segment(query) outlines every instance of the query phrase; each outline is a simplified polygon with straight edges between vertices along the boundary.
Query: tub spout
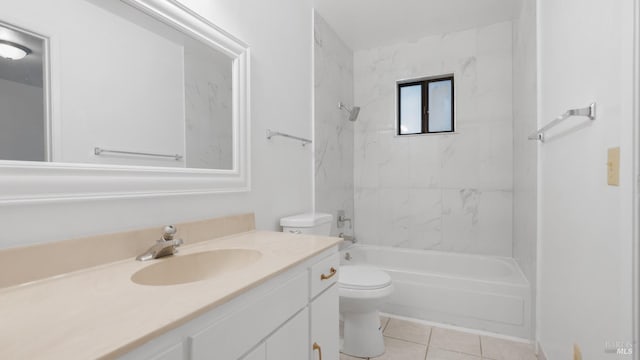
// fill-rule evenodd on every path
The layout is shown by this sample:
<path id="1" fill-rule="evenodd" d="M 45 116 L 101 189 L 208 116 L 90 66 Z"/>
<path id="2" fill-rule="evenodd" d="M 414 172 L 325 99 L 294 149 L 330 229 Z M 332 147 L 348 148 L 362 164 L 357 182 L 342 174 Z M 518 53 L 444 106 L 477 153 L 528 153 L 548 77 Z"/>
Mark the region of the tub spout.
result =
<path id="1" fill-rule="evenodd" d="M 337 236 L 339 237 L 346 241 L 349 241 L 353 243 L 357 243 L 356 242 L 355 236 L 351 235 L 343 234 L 345 233 L 341 233 Z"/>

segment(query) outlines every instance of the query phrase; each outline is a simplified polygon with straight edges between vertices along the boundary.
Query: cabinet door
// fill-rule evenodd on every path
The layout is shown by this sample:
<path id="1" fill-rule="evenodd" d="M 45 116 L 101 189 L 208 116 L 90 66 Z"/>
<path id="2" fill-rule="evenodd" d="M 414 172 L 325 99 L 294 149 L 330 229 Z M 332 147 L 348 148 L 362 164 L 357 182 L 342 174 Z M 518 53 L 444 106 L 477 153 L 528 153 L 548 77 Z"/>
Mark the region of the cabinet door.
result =
<path id="1" fill-rule="evenodd" d="M 209 360 L 213 358 L 223 360 L 237 359 L 260 342 L 298 312 L 306 308 L 308 301 L 308 273 L 302 273 L 281 286 L 259 298 L 252 300 L 250 303 L 221 320 L 197 333 L 190 335 L 191 360 Z"/>
<path id="2" fill-rule="evenodd" d="M 258 347 L 241 359 L 244 360 L 265 360 L 266 358 L 266 353 L 265 344 L 263 343 L 258 346 Z"/>
<path id="3" fill-rule="evenodd" d="M 309 358 L 309 313 L 304 309 L 266 340 L 266 360 L 304 360 Z"/>
<path id="4" fill-rule="evenodd" d="M 311 319 L 311 349 L 312 351 L 311 360 L 320 360 L 320 352 L 322 355 L 322 360 L 335 360 L 339 359 L 339 310 L 338 287 L 334 284 L 323 293 L 313 300 L 310 305 Z"/>

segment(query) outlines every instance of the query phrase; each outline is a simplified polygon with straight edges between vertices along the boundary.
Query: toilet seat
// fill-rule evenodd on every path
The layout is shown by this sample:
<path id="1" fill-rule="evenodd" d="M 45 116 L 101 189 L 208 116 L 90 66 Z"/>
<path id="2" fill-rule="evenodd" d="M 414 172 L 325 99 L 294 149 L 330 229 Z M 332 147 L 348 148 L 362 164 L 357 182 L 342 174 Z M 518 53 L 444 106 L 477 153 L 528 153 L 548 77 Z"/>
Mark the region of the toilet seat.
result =
<path id="1" fill-rule="evenodd" d="M 391 277 L 385 272 L 373 267 L 358 265 L 344 265 L 340 267 L 338 284 L 341 289 L 348 290 L 356 290 L 367 291 L 383 289 L 391 285 Z"/>

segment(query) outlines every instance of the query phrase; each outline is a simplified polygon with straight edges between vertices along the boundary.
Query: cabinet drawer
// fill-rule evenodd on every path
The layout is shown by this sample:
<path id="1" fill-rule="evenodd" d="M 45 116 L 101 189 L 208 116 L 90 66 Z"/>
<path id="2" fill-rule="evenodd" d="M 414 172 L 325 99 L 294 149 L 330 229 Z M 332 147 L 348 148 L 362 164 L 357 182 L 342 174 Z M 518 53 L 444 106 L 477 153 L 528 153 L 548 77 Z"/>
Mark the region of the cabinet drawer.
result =
<path id="1" fill-rule="evenodd" d="M 190 337 L 191 360 L 208 359 L 238 359 L 241 355 L 264 339 L 270 333 L 307 305 L 307 297 L 308 279 L 304 272 L 298 276 L 259 299 L 202 331 Z"/>
<path id="2" fill-rule="evenodd" d="M 311 278 L 310 282 L 311 286 L 310 291 L 310 297 L 313 298 L 321 292 L 336 282 L 338 278 L 339 264 L 339 252 L 328 257 L 313 265 L 310 270 Z"/>

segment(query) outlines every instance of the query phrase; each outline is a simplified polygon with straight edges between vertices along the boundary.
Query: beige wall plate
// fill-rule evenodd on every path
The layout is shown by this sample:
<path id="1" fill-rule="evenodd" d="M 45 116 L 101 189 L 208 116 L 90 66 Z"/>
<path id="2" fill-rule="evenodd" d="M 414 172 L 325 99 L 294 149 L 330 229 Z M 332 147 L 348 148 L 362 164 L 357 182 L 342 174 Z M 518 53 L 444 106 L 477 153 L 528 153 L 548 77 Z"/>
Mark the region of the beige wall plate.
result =
<path id="1" fill-rule="evenodd" d="M 619 177 L 620 155 L 620 150 L 619 146 L 614 148 L 608 148 L 607 173 L 607 179 L 608 185 L 615 186 L 619 186 Z"/>
<path id="2" fill-rule="evenodd" d="M 577 344 L 574 344 L 573 350 L 573 356 L 574 360 L 582 360 L 582 356 L 580 348 Z"/>

